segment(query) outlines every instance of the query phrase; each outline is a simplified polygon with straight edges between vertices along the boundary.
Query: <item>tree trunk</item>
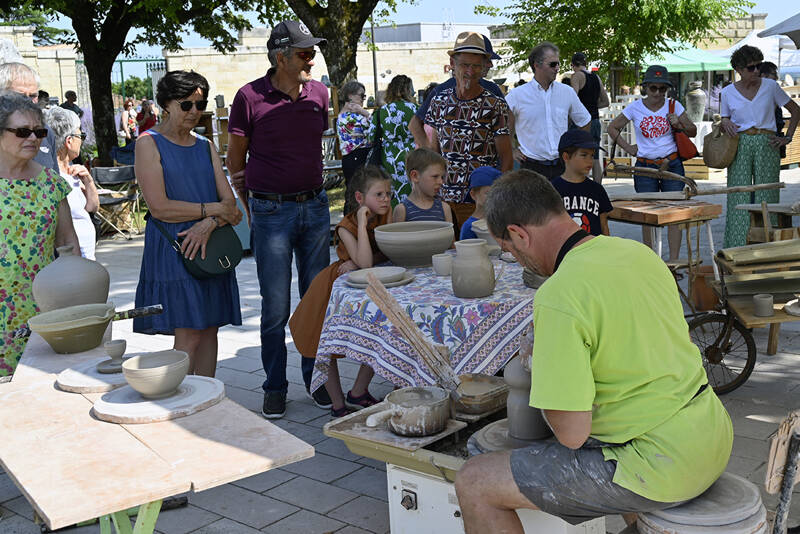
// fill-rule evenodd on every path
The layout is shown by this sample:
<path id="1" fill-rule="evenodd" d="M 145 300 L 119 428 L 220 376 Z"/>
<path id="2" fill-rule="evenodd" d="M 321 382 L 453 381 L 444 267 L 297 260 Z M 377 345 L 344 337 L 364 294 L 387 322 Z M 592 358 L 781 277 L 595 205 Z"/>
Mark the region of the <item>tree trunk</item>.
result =
<path id="1" fill-rule="evenodd" d="M 335 34 L 330 36 L 322 34 L 327 40 L 327 44 L 323 49 L 323 55 L 325 58 L 328 70 L 328 74 L 332 85 L 340 88 L 345 82 L 357 79 L 357 72 L 356 55 L 358 43 L 358 39 L 351 39 L 349 35 L 345 40 Z M 355 42 L 347 42 L 351 40 Z"/>
<path id="2" fill-rule="evenodd" d="M 118 146 L 117 127 L 114 120 L 114 106 L 112 97 L 111 78 L 113 63 L 104 64 L 104 62 L 91 61 L 88 56 L 84 56 L 89 80 L 90 96 L 92 106 L 93 120 L 99 158 L 101 166 L 111 166 L 113 162 L 111 155 L 111 147 Z"/>

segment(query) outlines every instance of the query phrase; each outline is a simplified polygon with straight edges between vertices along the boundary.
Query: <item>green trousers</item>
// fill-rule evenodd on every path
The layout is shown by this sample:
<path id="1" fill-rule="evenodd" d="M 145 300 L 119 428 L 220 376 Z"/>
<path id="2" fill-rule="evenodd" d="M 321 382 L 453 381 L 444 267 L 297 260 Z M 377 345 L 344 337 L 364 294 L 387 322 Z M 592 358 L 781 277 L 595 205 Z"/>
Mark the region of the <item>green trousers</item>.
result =
<path id="1" fill-rule="evenodd" d="M 769 136 L 764 134 L 757 135 L 740 135 L 737 153 L 734 160 L 728 168 L 727 181 L 727 186 L 740 186 L 773 183 L 779 182 L 780 164 L 780 158 L 779 151 L 768 144 Z M 736 205 L 751 203 L 759 204 L 763 201 L 770 203 L 779 203 L 779 189 L 753 192 L 729 193 L 727 197 L 727 208 L 724 241 L 724 248 L 746 245 L 746 237 L 749 227 L 749 212 L 736 209 Z"/>

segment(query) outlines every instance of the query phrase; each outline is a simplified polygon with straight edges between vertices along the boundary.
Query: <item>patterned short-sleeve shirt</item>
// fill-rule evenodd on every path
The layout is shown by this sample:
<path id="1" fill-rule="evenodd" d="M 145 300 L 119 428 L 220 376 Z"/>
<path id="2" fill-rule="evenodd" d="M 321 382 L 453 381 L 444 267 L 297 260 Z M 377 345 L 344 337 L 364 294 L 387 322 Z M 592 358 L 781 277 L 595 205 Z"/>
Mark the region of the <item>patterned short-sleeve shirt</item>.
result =
<path id="1" fill-rule="evenodd" d="M 449 88 L 438 93 L 432 100 L 425 117 L 425 123 L 431 125 L 437 132 L 442 153 L 448 162 L 447 176 L 441 194 L 444 200 L 454 202 L 465 202 L 469 189 L 469 178 L 472 171 L 479 166 L 497 167 L 499 162 L 495 141 L 497 136 L 509 135 L 509 130 L 507 125 L 508 107 L 504 99 L 484 90 L 478 97 L 468 100 L 462 100 L 457 97 L 455 88 Z"/>

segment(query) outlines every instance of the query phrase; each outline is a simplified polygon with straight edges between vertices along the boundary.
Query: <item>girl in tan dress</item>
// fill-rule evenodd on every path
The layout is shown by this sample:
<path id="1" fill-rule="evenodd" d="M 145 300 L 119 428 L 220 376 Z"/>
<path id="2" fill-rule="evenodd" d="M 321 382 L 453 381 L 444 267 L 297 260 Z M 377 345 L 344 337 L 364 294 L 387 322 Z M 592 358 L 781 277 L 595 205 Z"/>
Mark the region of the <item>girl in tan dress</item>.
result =
<path id="1" fill-rule="evenodd" d="M 386 260 L 385 256 L 380 252 L 375 241 L 374 228 L 390 221 L 391 213 L 391 179 L 382 168 L 369 165 L 356 171 L 353 180 L 354 195 L 359 208 L 349 214 L 337 225 L 335 233 L 336 252 L 339 259 L 318 274 L 298 305 L 289 322 L 290 329 L 297 349 L 303 357 L 315 358 L 317 351 L 322 327 L 333 283 L 339 276 L 353 270 L 367 268 Z M 328 378 L 325 387 L 332 401 L 332 417 L 339 417 L 349 414 L 354 410 L 370 406 L 380 401 L 370 395 L 367 388 L 375 372 L 368 365 L 361 365 L 352 389 L 344 397 L 338 371 L 337 360 L 333 357 L 330 364 Z"/>

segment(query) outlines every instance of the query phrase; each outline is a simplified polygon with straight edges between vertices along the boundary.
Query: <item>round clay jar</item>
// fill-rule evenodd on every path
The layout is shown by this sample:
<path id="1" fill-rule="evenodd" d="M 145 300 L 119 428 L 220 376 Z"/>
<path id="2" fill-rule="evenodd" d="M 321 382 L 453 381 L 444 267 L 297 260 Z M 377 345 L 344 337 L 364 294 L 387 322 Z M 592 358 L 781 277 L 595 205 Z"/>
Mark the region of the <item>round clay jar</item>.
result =
<path id="1" fill-rule="evenodd" d="M 108 271 L 98 262 L 90 260 L 74 255 L 72 245 L 57 247 L 59 257 L 54 261 L 39 271 L 34 279 L 32 288 L 34 299 L 41 312 L 50 311 L 76 305 L 102 303 L 107 301 L 110 280 Z"/>

